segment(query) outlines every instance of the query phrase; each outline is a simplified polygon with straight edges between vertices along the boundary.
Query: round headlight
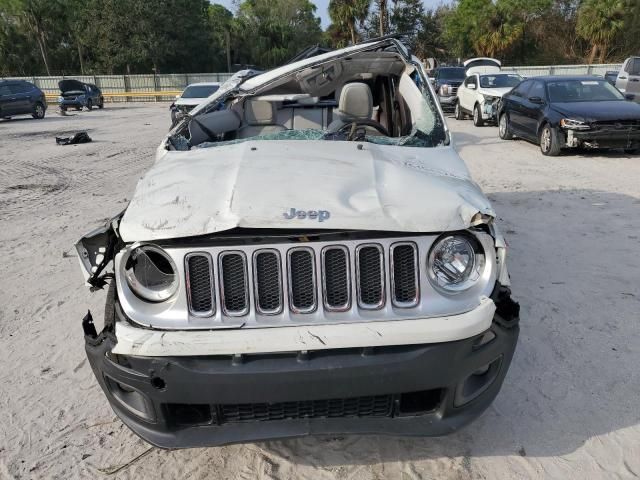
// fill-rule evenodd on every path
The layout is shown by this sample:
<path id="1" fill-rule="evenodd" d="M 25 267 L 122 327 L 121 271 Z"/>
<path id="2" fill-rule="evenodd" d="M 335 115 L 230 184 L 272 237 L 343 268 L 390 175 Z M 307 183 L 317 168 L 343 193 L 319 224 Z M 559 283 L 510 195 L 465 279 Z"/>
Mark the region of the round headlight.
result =
<path id="1" fill-rule="evenodd" d="M 135 294 L 145 300 L 152 302 L 164 302 L 177 292 L 179 281 L 176 266 L 171 258 L 165 251 L 158 247 L 150 245 L 145 245 L 133 249 L 128 258 L 125 265 L 125 277 L 128 285 Z"/>
<path id="2" fill-rule="evenodd" d="M 437 288 L 449 293 L 457 293 L 467 290 L 473 286 L 480 277 L 484 266 L 484 256 L 479 248 L 474 247 L 474 242 L 464 236 L 456 235 L 442 238 L 432 247 L 429 255 L 427 268 L 430 282 Z"/>

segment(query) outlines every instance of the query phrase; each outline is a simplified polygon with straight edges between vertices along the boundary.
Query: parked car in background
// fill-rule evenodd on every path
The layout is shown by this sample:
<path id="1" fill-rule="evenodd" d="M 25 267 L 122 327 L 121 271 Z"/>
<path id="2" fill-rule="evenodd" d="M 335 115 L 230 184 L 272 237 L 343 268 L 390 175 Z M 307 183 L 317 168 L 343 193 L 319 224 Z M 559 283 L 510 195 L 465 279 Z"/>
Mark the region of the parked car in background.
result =
<path id="1" fill-rule="evenodd" d="M 626 59 L 617 77 L 615 85 L 621 92 L 634 95 L 636 101 L 640 101 L 640 57 L 631 57 Z"/>
<path id="2" fill-rule="evenodd" d="M 182 93 L 183 94 L 177 96 L 175 101 L 170 106 L 172 125 L 174 125 L 187 113 L 200 104 L 220 88 L 220 83 L 216 82 L 204 82 L 202 83 L 195 83 L 188 85 Z"/>
<path id="3" fill-rule="evenodd" d="M 47 106 L 46 98 L 43 92 L 37 87 L 29 82 L 21 80 L 0 80 L 0 118 L 10 119 L 11 117 L 19 115 L 30 115 L 36 119 L 41 119 L 45 117 Z"/>
<path id="4" fill-rule="evenodd" d="M 77 110 L 81 110 L 83 107 L 90 111 L 95 106 L 101 109 L 104 107 L 104 99 L 101 91 L 96 85 L 87 83 L 72 79 L 66 79 L 58 82 L 59 88 L 61 93 L 58 99 L 58 103 L 61 110 L 65 111 L 70 108 Z"/>
<path id="5" fill-rule="evenodd" d="M 615 86 L 617 78 L 617 77 L 619 73 L 618 71 L 609 71 L 605 72 L 604 77 L 609 83 Z"/>
<path id="6" fill-rule="evenodd" d="M 257 76 L 232 78 L 175 126 L 158 146 L 155 163 L 139 182 L 126 210 L 80 240 L 76 246 L 85 281 L 96 290 L 109 284 L 103 332 L 98 333 L 90 313 L 83 320 L 86 350 L 91 367 L 112 408 L 125 424 L 150 443 L 167 448 L 193 447 L 308 435 L 343 434 L 442 435 L 455 432 L 486 410 L 500 390 L 519 338 L 519 305 L 510 298 L 507 250 L 496 213 L 456 151 L 421 62 L 396 39 L 385 37 L 286 64 Z"/>
<path id="7" fill-rule="evenodd" d="M 481 126 L 487 121 L 495 122 L 497 118 L 497 109 L 499 101 L 505 94 L 509 92 L 523 80 L 523 77 L 515 73 L 497 73 L 485 74 L 473 73 L 465 79 L 463 83 L 459 88 L 457 93 L 458 99 L 455 109 L 455 118 L 459 120 L 463 119 L 467 114 L 472 114 L 474 125 Z"/>
<path id="8" fill-rule="evenodd" d="M 562 149 L 578 147 L 599 148 L 622 148 L 628 153 L 637 153 L 640 146 L 640 105 L 627 100 L 623 94 L 601 77 L 589 76 L 548 76 L 527 79 L 503 97 L 499 110 L 499 134 L 502 139 L 511 139 L 516 136 L 538 143 L 544 155 L 558 155 Z"/>
<path id="9" fill-rule="evenodd" d="M 465 71 L 463 67 L 439 67 L 434 70 L 432 78 L 432 83 L 437 94 L 441 106 L 444 111 L 452 111 L 455 107 L 457 90 L 465 78 Z"/>

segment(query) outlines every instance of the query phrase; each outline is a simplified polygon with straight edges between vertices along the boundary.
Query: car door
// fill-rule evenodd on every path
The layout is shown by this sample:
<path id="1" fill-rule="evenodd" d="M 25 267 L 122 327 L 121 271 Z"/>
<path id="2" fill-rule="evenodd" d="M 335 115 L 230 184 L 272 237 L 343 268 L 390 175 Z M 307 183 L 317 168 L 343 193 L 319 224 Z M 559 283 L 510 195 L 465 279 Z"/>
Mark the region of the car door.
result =
<path id="1" fill-rule="evenodd" d="M 31 113 L 32 109 L 30 98 L 30 89 L 26 83 L 22 82 L 18 82 L 10 85 L 9 87 L 13 94 L 14 102 L 14 114 L 26 114 Z"/>
<path id="2" fill-rule="evenodd" d="M 477 87 L 477 79 L 476 75 L 471 75 L 466 78 L 458 92 L 460 105 L 465 111 L 470 112 L 473 110 L 474 101 L 473 101 Z M 462 96 L 459 95 L 462 90 Z"/>
<path id="3" fill-rule="evenodd" d="M 545 84 L 537 80 L 532 82 L 531 86 L 528 90 L 526 96 L 522 98 L 521 107 L 522 114 L 521 121 L 523 133 L 532 138 L 537 138 L 538 134 L 538 127 L 543 115 L 543 111 L 547 101 Z"/>
<path id="4" fill-rule="evenodd" d="M 626 88 L 626 93 L 635 94 L 636 96 L 640 95 L 640 57 L 630 58 L 630 64 L 628 74 L 628 78 Z"/>
<path id="5" fill-rule="evenodd" d="M 5 85 L 0 85 L 0 114 L 3 116 L 9 116 L 15 114 L 15 106 L 16 98 L 12 92 L 8 84 L 3 84 Z"/>
<path id="6" fill-rule="evenodd" d="M 511 129 L 520 133 L 524 131 L 526 123 L 525 116 L 525 108 L 523 104 L 524 101 L 527 96 L 528 91 L 531 87 L 533 82 L 530 80 L 525 80 L 518 85 L 508 96 L 508 102 L 506 106 L 506 112 L 507 112 Z"/>

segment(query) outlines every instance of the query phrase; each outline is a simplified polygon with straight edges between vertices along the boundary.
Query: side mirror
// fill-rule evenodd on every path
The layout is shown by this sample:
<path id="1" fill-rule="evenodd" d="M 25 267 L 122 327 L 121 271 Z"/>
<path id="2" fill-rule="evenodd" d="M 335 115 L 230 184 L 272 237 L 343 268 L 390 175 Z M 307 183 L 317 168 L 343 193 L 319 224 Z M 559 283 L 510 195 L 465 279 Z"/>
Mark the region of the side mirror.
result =
<path id="1" fill-rule="evenodd" d="M 635 94 L 629 93 L 627 93 L 624 95 L 626 100 L 630 101 L 634 101 L 635 99 Z"/>
<path id="2" fill-rule="evenodd" d="M 529 99 L 528 99 L 531 103 L 538 104 L 543 104 L 543 102 L 542 98 L 537 96 L 532 96 L 534 97 L 529 97 Z"/>
<path id="3" fill-rule="evenodd" d="M 175 96 L 175 98 L 176 100 L 180 98 L 180 95 L 179 94 Z"/>
<path id="4" fill-rule="evenodd" d="M 435 85 L 436 81 L 436 78 L 434 77 L 429 77 L 429 80 L 432 85 Z"/>
<path id="5" fill-rule="evenodd" d="M 466 87 L 471 90 L 475 90 L 476 88 L 476 84 L 470 84 Z"/>

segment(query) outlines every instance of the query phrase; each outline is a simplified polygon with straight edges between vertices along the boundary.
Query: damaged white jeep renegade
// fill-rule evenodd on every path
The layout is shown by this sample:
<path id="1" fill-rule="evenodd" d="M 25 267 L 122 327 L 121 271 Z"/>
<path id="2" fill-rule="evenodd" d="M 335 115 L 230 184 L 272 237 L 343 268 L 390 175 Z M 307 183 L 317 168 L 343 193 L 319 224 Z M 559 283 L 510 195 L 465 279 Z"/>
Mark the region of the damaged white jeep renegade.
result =
<path id="1" fill-rule="evenodd" d="M 505 243 L 496 226 L 494 211 L 451 145 L 444 117 L 422 66 L 397 39 L 385 38 L 312 57 L 260 74 L 244 72 L 235 76 L 172 130 L 157 151 L 155 165 L 143 176 L 127 209 L 102 228 L 83 237 L 76 246 L 87 283 L 94 289 L 109 285 L 104 328 L 99 334 L 89 313 L 83 321 L 87 354 L 97 379 L 118 417 L 144 440 L 164 448 L 191 447 L 315 434 L 374 433 L 401 435 L 440 435 L 455 431 L 482 413 L 498 394 L 512 358 L 518 337 L 519 307 L 510 297 Z"/>

